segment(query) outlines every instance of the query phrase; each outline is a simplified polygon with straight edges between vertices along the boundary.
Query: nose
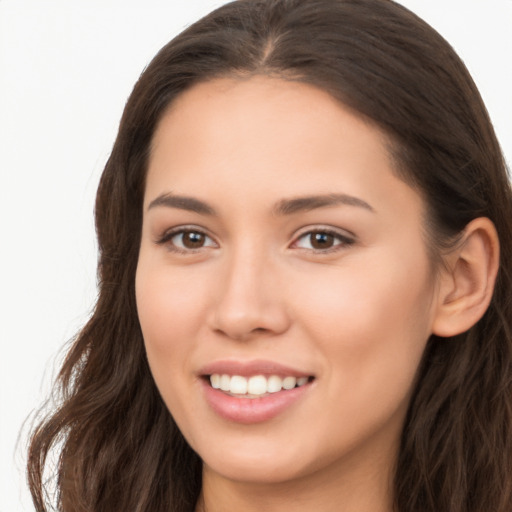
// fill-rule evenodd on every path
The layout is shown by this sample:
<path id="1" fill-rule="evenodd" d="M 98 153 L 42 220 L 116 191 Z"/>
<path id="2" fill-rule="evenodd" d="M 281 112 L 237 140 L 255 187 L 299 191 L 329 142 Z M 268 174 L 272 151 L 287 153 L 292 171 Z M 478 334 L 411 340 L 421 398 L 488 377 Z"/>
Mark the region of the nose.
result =
<path id="1" fill-rule="evenodd" d="M 279 268 L 269 259 L 250 250 L 228 259 L 223 264 L 223 268 L 218 277 L 219 286 L 215 294 L 210 319 L 210 327 L 215 331 L 235 340 L 245 341 L 258 336 L 276 335 L 285 332 L 290 324 L 284 290 L 280 283 Z"/>

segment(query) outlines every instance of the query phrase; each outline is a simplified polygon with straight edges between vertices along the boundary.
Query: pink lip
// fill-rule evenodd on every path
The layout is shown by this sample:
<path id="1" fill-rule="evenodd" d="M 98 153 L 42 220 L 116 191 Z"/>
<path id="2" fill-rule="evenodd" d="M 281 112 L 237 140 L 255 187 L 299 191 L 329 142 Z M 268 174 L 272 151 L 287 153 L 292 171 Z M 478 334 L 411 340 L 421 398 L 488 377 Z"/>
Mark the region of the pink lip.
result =
<path id="1" fill-rule="evenodd" d="M 221 360 L 206 365 L 199 370 L 199 375 L 203 376 L 215 374 L 220 374 L 237 375 L 247 377 L 255 375 L 262 375 L 266 376 L 275 375 L 281 376 L 310 377 L 312 374 L 287 366 L 275 362 L 264 360 L 238 361 L 229 360 Z"/>
<path id="2" fill-rule="evenodd" d="M 310 382 L 302 386 L 265 395 L 260 398 L 250 398 L 236 397 L 214 388 L 210 384 L 208 379 L 204 377 L 214 374 L 240 375 L 246 377 L 257 375 L 271 376 L 270 375 L 302 377 L 311 377 L 312 374 L 284 365 L 270 361 L 262 360 L 243 361 L 223 360 L 204 365 L 198 373 L 201 378 L 204 395 L 207 403 L 216 414 L 229 421 L 244 424 L 252 424 L 267 421 L 277 416 L 299 401 L 309 392 L 313 383 Z"/>
<path id="3" fill-rule="evenodd" d="M 206 401 L 216 414 L 225 419 L 234 422 L 244 424 L 252 424 L 267 421 L 279 415 L 298 401 L 310 390 L 312 384 L 310 383 L 288 390 L 284 390 L 257 398 L 240 398 L 229 395 L 222 391 L 211 387 L 207 380 L 203 379 L 202 385 Z"/>

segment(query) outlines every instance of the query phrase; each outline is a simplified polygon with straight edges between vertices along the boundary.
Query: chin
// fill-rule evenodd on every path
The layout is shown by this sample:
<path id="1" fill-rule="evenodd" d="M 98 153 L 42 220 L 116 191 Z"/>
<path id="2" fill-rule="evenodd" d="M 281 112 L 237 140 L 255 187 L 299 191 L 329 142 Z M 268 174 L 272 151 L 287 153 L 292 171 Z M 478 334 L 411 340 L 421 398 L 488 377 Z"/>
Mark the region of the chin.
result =
<path id="1" fill-rule="evenodd" d="M 274 456 L 266 458 L 262 457 L 254 457 L 254 459 L 246 456 L 239 458 L 235 456 L 226 456 L 222 461 L 216 461 L 211 465 L 204 461 L 204 471 L 214 473 L 227 480 L 243 483 L 257 485 L 282 484 L 293 481 L 303 476 L 303 472 L 299 470 L 296 463 L 285 463 Z"/>
<path id="2" fill-rule="evenodd" d="M 299 441 L 290 436 L 286 438 L 273 434 L 270 427 L 257 436 L 243 435 L 238 438 L 234 436 L 223 442 L 217 438 L 216 443 L 209 439 L 195 448 L 204 462 L 204 471 L 228 480 L 249 484 L 282 484 L 302 478 L 316 472 L 322 467 L 334 463 L 331 459 L 332 452 L 321 455 L 314 452 L 314 445 L 308 446 L 307 440 Z"/>

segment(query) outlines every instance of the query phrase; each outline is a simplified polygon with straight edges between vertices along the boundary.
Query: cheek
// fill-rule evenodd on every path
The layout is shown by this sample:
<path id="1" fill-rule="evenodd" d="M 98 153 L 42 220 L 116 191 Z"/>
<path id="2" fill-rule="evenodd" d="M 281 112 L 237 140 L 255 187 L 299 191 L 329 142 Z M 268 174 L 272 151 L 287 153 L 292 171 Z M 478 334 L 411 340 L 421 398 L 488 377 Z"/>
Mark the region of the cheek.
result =
<path id="1" fill-rule="evenodd" d="M 398 430 L 401 426 L 409 401 L 415 377 L 429 334 L 430 303 L 429 284 L 427 277 L 416 274 L 417 280 L 411 280 L 406 269 L 389 269 L 387 273 L 365 271 L 357 272 L 353 266 L 350 273 L 326 280 L 324 288 L 313 286 L 309 287 L 310 307 L 302 310 L 303 327 L 324 355 L 323 392 L 326 403 L 330 404 L 330 419 L 319 427 L 325 436 L 340 437 L 340 447 L 345 446 L 344 442 L 354 442 L 389 426 Z M 347 418 L 351 421 L 344 426 L 343 434 L 337 434 L 340 418 Z M 319 418 L 326 412 L 319 407 L 317 414 Z"/>
<path id="2" fill-rule="evenodd" d="M 297 314 L 312 339 L 316 339 L 319 346 L 334 364 L 329 367 L 339 374 L 333 378 L 341 387 L 360 382 L 360 389 L 379 385 L 379 381 L 391 384 L 396 383 L 396 389 L 400 389 L 412 381 L 430 333 L 432 318 L 432 285 L 428 264 L 421 258 L 410 264 L 382 255 L 361 266 L 351 265 L 346 269 L 334 269 L 330 276 L 304 282 L 304 296 L 309 298 L 307 304 Z"/>
<path id="3" fill-rule="evenodd" d="M 359 332 L 364 332 L 373 327 L 383 331 L 390 329 L 409 329 L 412 325 L 420 323 L 429 316 L 429 306 L 431 301 L 430 284 L 425 277 L 414 273 L 409 274 L 405 269 L 387 269 L 383 273 L 366 269 L 359 271 L 352 267 L 330 273 L 317 279 L 303 280 L 301 296 L 309 298 L 300 312 L 303 318 L 309 318 L 318 327 L 332 330 L 334 336 L 338 330 L 353 327 Z M 361 337 L 355 336 L 354 341 Z"/>
<path id="4" fill-rule="evenodd" d="M 192 374 L 191 356 L 195 349 L 198 337 L 197 332 L 201 326 L 199 319 L 202 313 L 200 299 L 203 291 L 174 270 L 171 272 L 160 265 L 150 265 L 148 261 L 140 258 L 136 276 L 136 295 L 138 314 L 143 336 L 148 361 L 154 381 L 168 409 L 183 430 L 189 431 L 187 408 L 193 382 L 190 378 Z"/>
<path id="5" fill-rule="evenodd" d="M 157 372 L 183 368 L 183 364 L 198 338 L 197 333 L 201 328 L 200 320 L 203 315 L 205 292 L 204 284 L 200 287 L 201 279 L 191 280 L 189 275 L 165 268 L 160 265 L 153 265 L 141 256 L 136 275 L 136 296 L 139 319 L 150 364 L 156 380 Z"/>

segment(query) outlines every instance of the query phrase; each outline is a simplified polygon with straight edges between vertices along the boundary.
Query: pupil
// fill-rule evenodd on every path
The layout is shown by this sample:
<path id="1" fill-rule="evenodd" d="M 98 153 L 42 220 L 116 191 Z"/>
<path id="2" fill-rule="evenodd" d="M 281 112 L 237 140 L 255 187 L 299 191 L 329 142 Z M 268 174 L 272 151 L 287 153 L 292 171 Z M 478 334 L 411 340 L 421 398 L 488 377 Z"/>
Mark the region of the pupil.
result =
<path id="1" fill-rule="evenodd" d="M 333 245 L 334 239 L 333 235 L 326 233 L 317 232 L 312 234 L 312 245 L 314 248 L 321 249 L 329 248 Z"/>
<path id="2" fill-rule="evenodd" d="M 183 241 L 184 245 L 188 248 L 196 248 L 201 247 L 204 243 L 204 236 L 202 233 L 194 232 L 187 232 L 184 236 Z"/>

